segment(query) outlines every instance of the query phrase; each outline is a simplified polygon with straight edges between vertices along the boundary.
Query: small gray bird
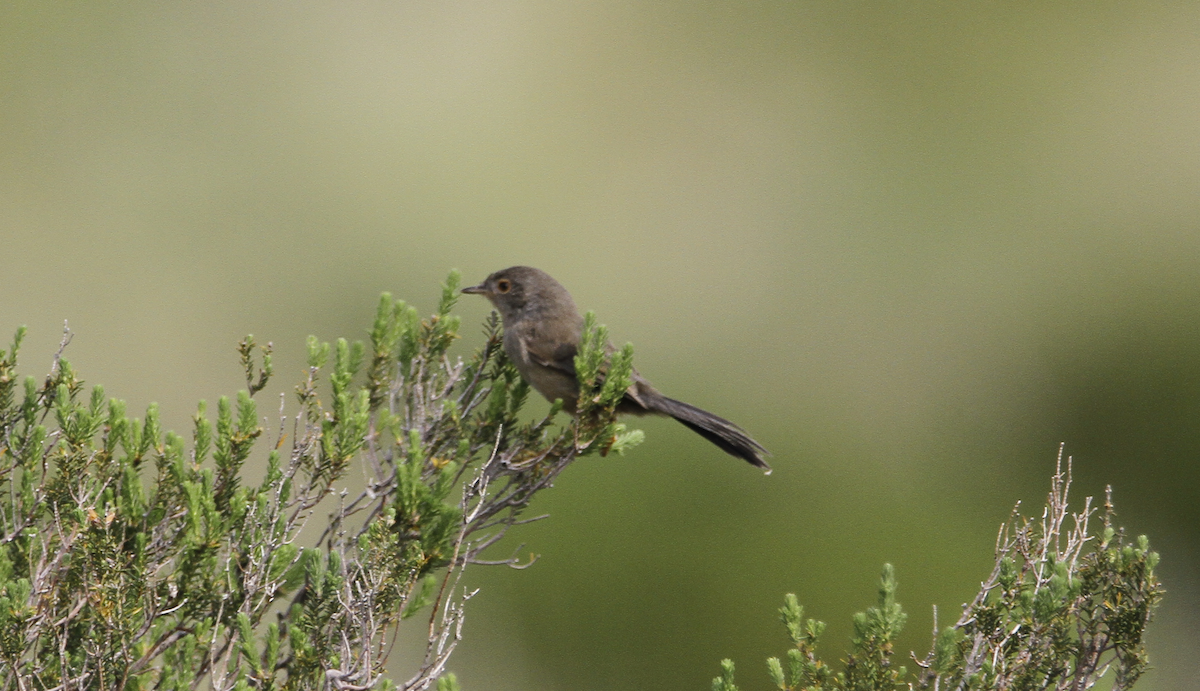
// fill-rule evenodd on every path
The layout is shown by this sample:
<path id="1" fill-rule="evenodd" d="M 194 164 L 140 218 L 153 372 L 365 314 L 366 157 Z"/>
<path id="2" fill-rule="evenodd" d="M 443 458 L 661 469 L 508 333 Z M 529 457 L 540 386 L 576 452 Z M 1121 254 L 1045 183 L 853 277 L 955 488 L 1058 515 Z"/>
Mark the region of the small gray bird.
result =
<path id="1" fill-rule="evenodd" d="M 581 341 L 584 321 L 568 291 L 556 280 L 541 270 L 532 267 L 516 266 L 492 273 L 482 284 L 462 289 L 462 293 L 483 295 L 491 301 L 503 319 L 503 342 L 506 353 L 525 380 L 548 400 L 562 399 L 565 410 L 574 415 L 579 392 L 574 360 Z M 762 457 L 769 452 L 737 425 L 711 413 L 661 394 L 634 370 L 631 383 L 617 412 L 637 415 L 658 414 L 672 417 L 728 453 L 745 460 L 769 474 L 771 469 Z"/>

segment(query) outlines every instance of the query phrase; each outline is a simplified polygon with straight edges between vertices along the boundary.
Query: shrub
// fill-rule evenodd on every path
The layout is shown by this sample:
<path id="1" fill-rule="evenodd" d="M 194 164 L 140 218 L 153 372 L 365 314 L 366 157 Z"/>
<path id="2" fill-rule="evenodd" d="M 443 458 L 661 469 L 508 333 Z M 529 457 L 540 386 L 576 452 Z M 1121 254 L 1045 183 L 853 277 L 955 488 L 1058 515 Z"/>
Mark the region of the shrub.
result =
<path id="1" fill-rule="evenodd" d="M 1068 512 L 1071 464 L 1063 472 L 1061 451 L 1046 504 L 1039 519 L 1025 518 L 1015 509 L 997 536 L 995 567 L 956 623 L 936 633 L 931 652 L 923 659 L 915 659 L 914 675 L 894 660 L 894 641 L 907 619 L 895 598 L 896 580 L 891 565 L 884 566 L 877 605 L 854 617 L 852 648 L 840 672 L 819 658 L 815 647 L 826 625 L 805 617 L 795 594 L 788 594 L 780 613 L 793 647 L 787 651 L 786 664 L 776 657 L 767 660 L 768 674 L 775 686 L 786 691 L 891 691 L 898 688 L 947 690 L 1048 689 L 1079 691 L 1093 687 L 1101 677 L 1111 672 L 1113 691 L 1129 689 L 1148 666 L 1142 636 L 1163 591 L 1154 571 L 1159 558 L 1142 535 L 1131 544 L 1112 523 L 1111 487 L 1107 494 L 1100 528 L 1095 531 L 1094 510 L 1090 496 L 1079 513 Z M 736 691 L 733 662 L 724 659 L 721 676 L 713 680 L 713 691 Z"/>
<path id="2" fill-rule="evenodd" d="M 457 298 L 458 275 L 452 272 L 435 313 L 422 321 L 414 309 L 383 294 L 367 345 L 339 340 L 332 346 L 309 337 L 307 375 L 295 391 L 300 410 L 269 433 L 260 425 L 255 398 L 272 376 L 271 349 L 248 337 L 238 346 L 248 385 L 234 400 L 219 399 L 214 423 L 201 401 L 189 440 L 161 429 L 155 404 L 139 420 L 97 386 L 88 390 L 63 354 L 69 333 L 43 382 L 27 376 L 19 387 L 16 366 L 24 328 L 0 357 L 0 685 L 5 689 L 193 689 L 206 677 L 215 689 L 364 689 L 396 685 L 382 676 L 398 623 L 429 607 L 427 648 L 422 665 L 400 687 L 425 690 L 439 678 L 461 635 L 466 594 L 457 585 L 467 564 L 517 564 L 514 558 L 485 562 L 480 555 L 519 523 L 531 499 L 579 455 L 624 451 L 642 438 L 615 423 L 613 410 L 628 382 L 631 348 L 608 356 L 604 331 L 589 314 L 589 335 L 577 361 L 585 374 L 580 415 L 564 427 L 551 426 L 558 404 L 541 421 L 521 422 L 517 416 L 530 390 L 504 355 L 495 313 L 485 324 L 486 345 L 464 361 L 447 355 L 460 323 L 450 312 Z M 255 452 L 267 469 L 260 483 L 247 483 L 242 468 Z M 355 464 L 367 477 L 365 490 L 351 494 L 340 484 Z M 458 688 L 449 675 L 438 688 Z"/>

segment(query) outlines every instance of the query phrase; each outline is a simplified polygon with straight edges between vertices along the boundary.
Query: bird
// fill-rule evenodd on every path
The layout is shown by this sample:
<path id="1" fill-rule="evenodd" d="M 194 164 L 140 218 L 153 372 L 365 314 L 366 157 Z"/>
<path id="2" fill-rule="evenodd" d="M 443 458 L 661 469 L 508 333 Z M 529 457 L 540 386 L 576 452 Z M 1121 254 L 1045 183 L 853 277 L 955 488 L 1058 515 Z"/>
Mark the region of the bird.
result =
<path id="1" fill-rule="evenodd" d="M 579 393 L 574 361 L 582 340 L 584 321 L 570 294 L 558 281 L 542 270 L 526 266 L 514 266 L 492 273 L 480 284 L 462 289 L 462 293 L 485 296 L 500 314 L 503 325 L 503 346 L 508 357 L 525 380 L 549 401 L 561 400 L 563 409 L 574 416 Z M 729 454 L 742 459 L 770 474 L 771 468 L 763 458 L 770 453 L 738 425 L 707 411 L 662 394 L 634 369 L 631 376 L 631 383 L 617 407 L 619 414 L 645 415 L 656 414 L 673 418 Z"/>

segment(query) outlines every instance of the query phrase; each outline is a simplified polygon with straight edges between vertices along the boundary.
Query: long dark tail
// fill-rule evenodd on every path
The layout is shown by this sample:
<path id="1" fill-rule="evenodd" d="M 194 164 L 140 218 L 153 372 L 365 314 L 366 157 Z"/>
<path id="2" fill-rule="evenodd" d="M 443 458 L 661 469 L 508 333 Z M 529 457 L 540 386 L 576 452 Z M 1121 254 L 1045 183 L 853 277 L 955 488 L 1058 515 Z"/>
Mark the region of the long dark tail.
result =
<path id="1" fill-rule="evenodd" d="M 770 474 L 771 468 L 762 457 L 770 453 L 737 425 L 725 419 L 689 404 L 656 393 L 647 397 L 644 393 L 641 397 L 648 410 L 665 414 L 675 419 L 712 443 L 730 455 L 741 458 Z"/>

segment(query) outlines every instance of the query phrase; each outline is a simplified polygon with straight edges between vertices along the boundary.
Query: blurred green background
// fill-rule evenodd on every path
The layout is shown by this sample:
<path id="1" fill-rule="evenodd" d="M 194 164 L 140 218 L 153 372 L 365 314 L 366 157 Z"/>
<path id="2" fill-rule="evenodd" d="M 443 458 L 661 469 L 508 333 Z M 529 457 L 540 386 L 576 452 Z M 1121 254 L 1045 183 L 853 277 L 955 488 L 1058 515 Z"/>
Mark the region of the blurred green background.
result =
<path id="1" fill-rule="evenodd" d="M 277 345 L 276 395 L 300 379 L 305 335 L 364 337 L 379 291 L 388 290 L 429 311 L 448 268 L 460 267 L 467 282 L 517 262 L 547 269 L 637 351 L 638 368 L 666 392 L 740 422 L 774 452 L 775 475 L 764 477 L 669 420 L 641 420 L 649 440 L 628 458 L 589 459 L 572 467 L 533 509 L 553 516 L 511 538 L 542 557 L 531 570 L 477 569 L 464 640 L 451 665 L 469 689 L 706 689 L 722 657 L 734 657 L 744 689 L 768 688 L 763 659 L 786 646 L 775 612 L 788 591 L 830 625 L 822 649 L 837 658 L 847 642 L 851 614 L 873 603 L 880 565 L 895 563 L 910 621 L 901 648 L 927 651 L 933 603 L 947 622 L 990 569 L 995 530 L 1017 500 L 1040 507 L 1060 441 L 1075 458 L 1077 499 L 1113 484 L 1120 522 L 1159 548 L 1168 595 L 1149 636 L 1153 670 L 1140 689 L 1200 689 L 1200 318 L 1200 6 L 1193 3 L 522 3 L 49 2 L 0 3 L 0 242 L 4 254 L 0 330 L 30 325 L 23 371 L 44 374 L 66 318 L 77 335 L 67 354 L 87 379 L 138 408 L 159 400 L 171 427 L 185 430 L 195 403 L 242 387 L 233 344 L 249 331 Z M 478 345 L 484 300 L 466 299 L 463 353 Z"/>

